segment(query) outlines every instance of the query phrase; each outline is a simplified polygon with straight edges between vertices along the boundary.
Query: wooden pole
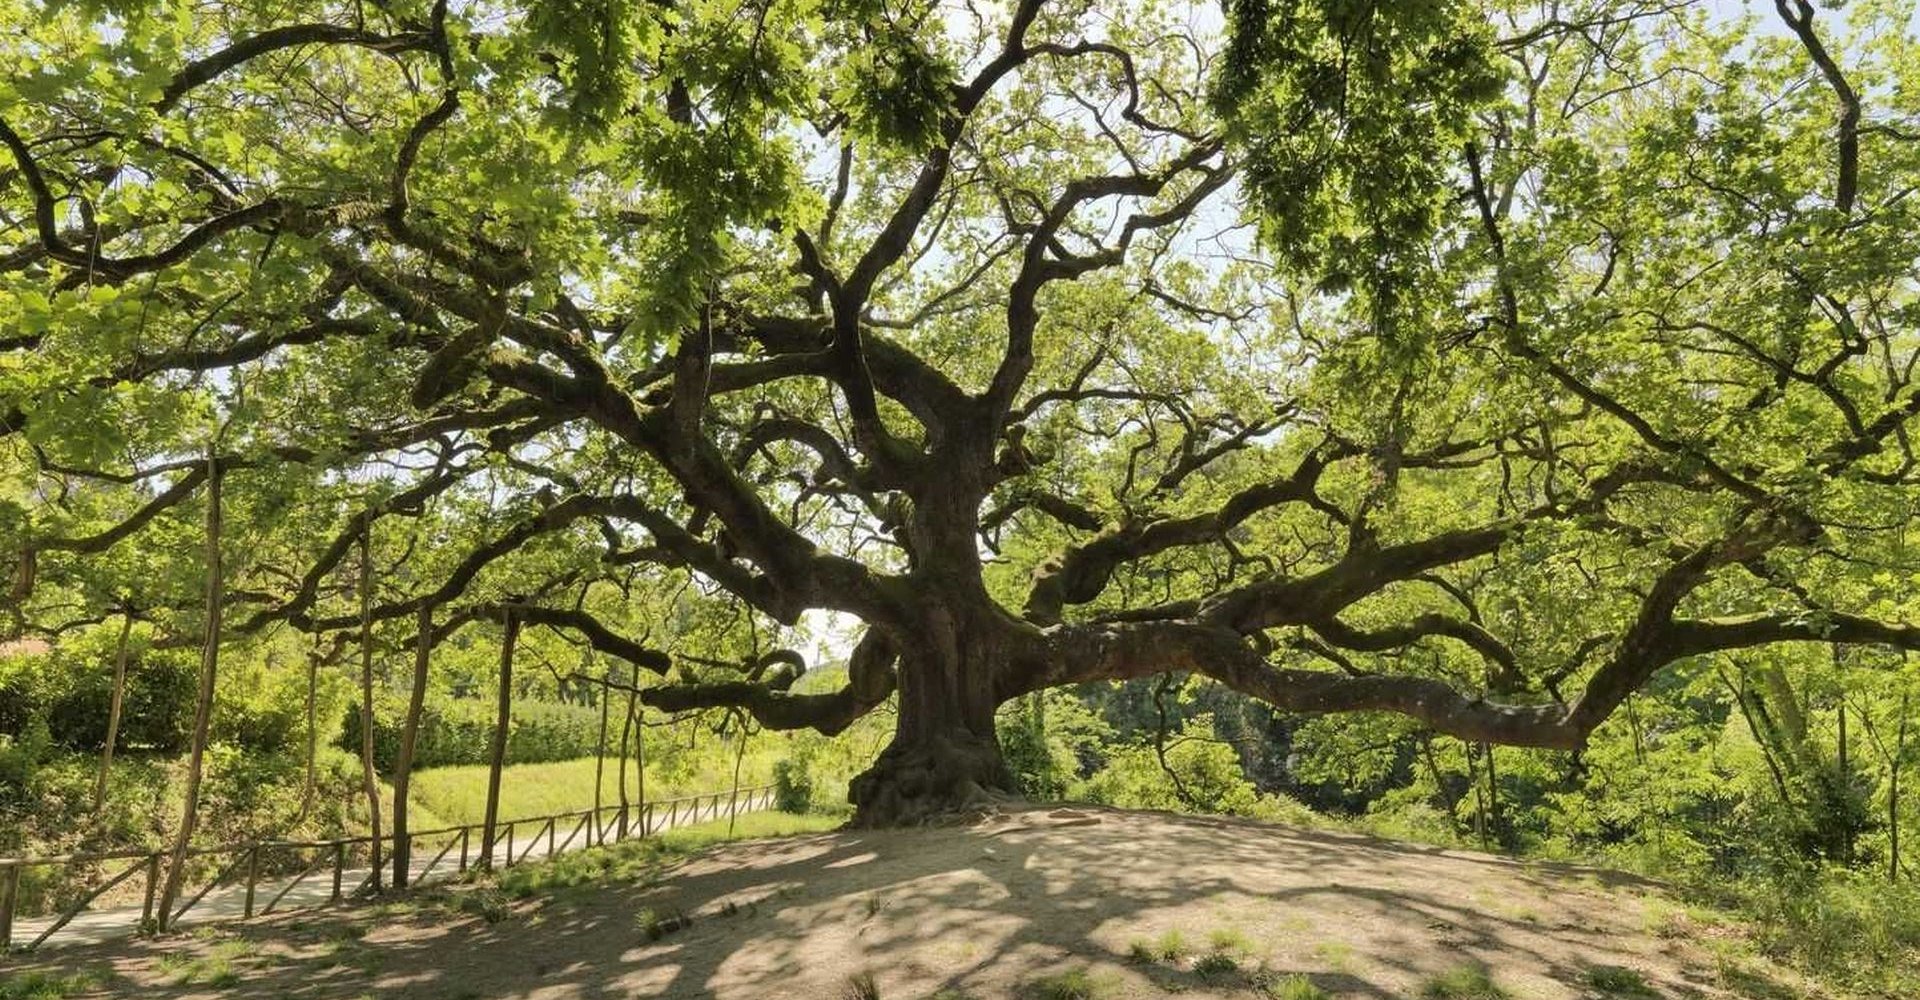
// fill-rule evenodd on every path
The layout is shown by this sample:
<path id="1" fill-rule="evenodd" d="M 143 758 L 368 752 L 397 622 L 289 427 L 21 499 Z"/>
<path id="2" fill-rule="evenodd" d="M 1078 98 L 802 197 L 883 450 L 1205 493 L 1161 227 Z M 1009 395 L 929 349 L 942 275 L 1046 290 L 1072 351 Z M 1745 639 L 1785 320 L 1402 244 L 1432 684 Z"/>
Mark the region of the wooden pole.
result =
<path id="1" fill-rule="evenodd" d="M 145 932 L 153 920 L 155 899 L 160 887 L 161 870 L 160 866 L 161 854 L 155 853 L 146 857 L 145 888 L 141 921 L 141 932 Z"/>
<path id="2" fill-rule="evenodd" d="M 409 881 L 410 847 L 408 816 L 411 772 L 416 754 L 418 729 L 421 719 L 428 680 L 432 634 L 433 609 L 430 603 L 419 608 L 417 619 L 418 634 L 408 704 L 393 782 L 394 794 L 393 839 L 393 885 L 404 888 Z"/>
<path id="3" fill-rule="evenodd" d="M 1888 882 L 1898 882 L 1900 875 L 1901 858 L 1900 853 L 1900 780 L 1908 734 L 1909 718 L 1910 690 L 1903 690 L 1900 702 L 1899 717 L 1894 753 L 1890 757 L 1890 773 L 1888 799 L 1889 851 Z"/>
<path id="4" fill-rule="evenodd" d="M 222 526 L 221 493 L 222 475 L 210 446 L 208 458 L 208 494 L 206 524 L 206 610 L 205 633 L 181 820 L 176 831 L 157 916 L 159 929 L 165 931 L 171 922 L 172 905 L 182 886 L 189 861 L 188 851 L 195 828 L 205 754 L 214 702 L 223 607 L 223 587 L 220 542 Z"/>
<path id="5" fill-rule="evenodd" d="M 737 730 L 736 760 L 732 776 L 732 786 L 728 801 L 728 836 L 733 837 L 737 823 L 739 778 L 748 736 L 747 724 L 742 712 L 741 723 Z"/>
<path id="6" fill-rule="evenodd" d="M 257 842 L 248 851 L 246 866 L 246 877 L 243 919 L 251 919 L 254 915 L 259 868 L 259 858 L 260 846 Z"/>
<path id="7" fill-rule="evenodd" d="M 317 785 L 317 749 L 318 741 L 317 718 L 317 679 L 321 656 L 318 638 L 316 634 L 313 648 L 308 652 L 306 686 L 306 733 L 307 741 L 304 779 L 300 815 L 304 819 L 310 812 Z"/>
<path id="8" fill-rule="evenodd" d="M 627 830 L 629 811 L 629 800 L 627 780 L 627 771 L 628 747 L 634 725 L 634 691 L 630 685 L 628 692 L 628 701 L 625 712 L 617 762 L 619 817 L 616 829 L 616 840 L 624 839 L 627 835 Z"/>
<path id="9" fill-rule="evenodd" d="M 372 887 L 377 892 L 381 887 L 382 877 L 380 796 L 374 761 L 374 723 L 372 677 L 373 665 L 371 601 L 372 580 L 370 550 L 371 520 L 364 525 L 359 539 L 360 559 L 359 571 L 361 679 L 360 728 L 363 785 L 368 804 Z"/>
<path id="10" fill-rule="evenodd" d="M 504 612 L 504 635 L 500 659 L 496 719 L 491 748 L 489 778 L 484 814 L 481 855 L 478 862 L 484 870 L 491 870 L 498 813 L 499 793 L 511 715 L 513 658 L 520 624 L 510 608 Z"/>
<path id="11" fill-rule="evenodd" d="M 637 702 L 637 693 L 640 681 L 638 664 L 631 665 L 628 710 L 633 717 L 635 753 L 636 801 L 642 827 L 641 834 L 645 836 L 645 805 L 646 799 L 645 776 L 645 733 L 644 706 Z"/>
<path id="12" fill-rule="evenodd" d="M 110 710 L 98 773 L 93 793 L 92 810 L 97 813 L 103 804 L 108 787 L 110 771 L 123 709 L 125 684 L 131 628 L 133 623 L 133 616 L 130 610 L 123 610 L 123 624 L 118 637 L 110 698 Z"/>
<path id="13" fill-rule="evenodd" d="M 11 949 L 14 914 L 16 908 L 20 878 L 20 866 L 16 864 L 7 864 L 4 869 L 4 876 L 0 878 L 0 955 Z"/>
<path id="14" fill-rule="evenodd" d="M 600 834 L 600 819 L 602 808 L 602 782 L 611 696 L 611 689 L 605 682 L 608 678 L 603 676 L 599 694 L 601 708 L 596 756 L 596 762 L 593 810 L 590 830 L 594 836 L 590 836 L 589 844 Z M 589 666 L 591 662 L 591 651 L 588 652 Z M 613 668 L 609 665 L 608 674 Z"/>

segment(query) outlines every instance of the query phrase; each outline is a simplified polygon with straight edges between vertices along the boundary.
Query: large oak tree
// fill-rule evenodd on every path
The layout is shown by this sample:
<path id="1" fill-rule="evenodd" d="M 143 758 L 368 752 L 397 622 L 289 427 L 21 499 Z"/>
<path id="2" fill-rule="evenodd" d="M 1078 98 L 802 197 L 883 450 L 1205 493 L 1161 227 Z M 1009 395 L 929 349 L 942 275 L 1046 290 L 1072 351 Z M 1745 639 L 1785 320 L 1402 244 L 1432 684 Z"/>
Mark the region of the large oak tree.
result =
<path id="1" fill-rule="evenodd" d="M 1727 650 L 1803 640 L 1920 648 L 1906 594 L 1917 565 L 1904 533 L 1916 491 L 1915 185 L 1920 185 L 1920 57 L 1898 4 L 1850 4 L 1851 23 L 1795 0 L 1743 22 L 1672 1 L 1161 4 L 835 0 L 494 0 L 454 3 L 121 2 L 6 6 L 0 115 L 0 430 L 15 628 L 106 612 L 73 605 L 116 551 L 167 549 L 218 476 L 248 556 L 229 572 L 229 630 L 356 628 L 342 583 L 368 536 L 390 563 L 368 617 L 398 627 L 442 607 L 428 641 L 489 618 L 561 631 L 656 674 L 639 696 L 664 710 L 736 707 L 770 727 L 835 731 L 897 697 L 896 738 L 851 792 L 864 823 L 904 822 L 1013 791 L 993 733 L 1000 704 L 1053 685 L 1191 671 L 1290 712 L 1392 711 L 1469 741 L 1571 749 L 1664 666 Z M 842 690 L 796 693 L 797 656 L 656 648 L 644 639 L 661 606 L 634 596 L 677 580 L 774 634 L 821 610 L 856 624 Z"/>

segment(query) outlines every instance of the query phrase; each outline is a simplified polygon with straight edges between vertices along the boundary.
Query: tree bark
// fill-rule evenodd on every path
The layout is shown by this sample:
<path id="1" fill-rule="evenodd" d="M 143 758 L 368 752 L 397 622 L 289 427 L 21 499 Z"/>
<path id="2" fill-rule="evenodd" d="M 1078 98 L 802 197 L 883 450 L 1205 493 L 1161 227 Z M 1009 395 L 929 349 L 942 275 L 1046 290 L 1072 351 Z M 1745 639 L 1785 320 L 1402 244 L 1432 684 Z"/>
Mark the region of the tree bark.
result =
<path id="1" fill-rule="evenodd" d="M 371 857 L 371 886 L 377 892 L 381 889 L 382 869 L 381 845 L 382 841 L 379 789 L 374 761 L 374 721 L 372 676 L 373 668 L 371 594 L 372 580 L 370 550 L 371 525 L 367 524 L 360 535 L 360 553 L 359 594 L 361 607 L 360 648 L 362 662 L 360 719 L 363 786 L 369 812 L 369 846 Z"/>
<path id="2" fill-rule="evenodd" d="M 856 808 L 854 825 L 864 827 L 913 825 L 978 810 L 1018 796 L 1018 783 L 1003 758 L 994 727 L 996 710 L 1003 699 L 997 683 L 1016 650 L 1001 628 L 979 616 L 956 615 L 964 604 L 932 602 L 910 643 L 894 636 L 901 649 L 898 676 L 899 716 L 894 738 L 870 769 L 850 783 L 849 797 Z"/>
<path id="3" fill-rule="evenodd" d="M 182 815 L 170 853 L 168 871 L 160 897 L 157 915 L 159 929 L 166 930 L 170 924 L 173 904 L 184 881 L 189 849 L 196 824 L 198 801 L 211 716 L 215 696 L 219 645 L 224 597 L 220 546 L 222 523 L 221 500 L 222 477 L 210 453 L 208 461 L 208 510 L 206 524 L 206 614 L 205 633 Z"/>
<path id="4" fill-rule="evenodd" d="M 407 886 L 410 869 L 410 837 L 408 819 L 410 784 L 429 673 L 433 609 L 431 604 L 422 605 L 418 613 L 418 633 L 409 698 L 394 775 L 393 852 L 393 884 L 397 887 Z"/>
<path id="5" fill-rule="evenodd" d="M 505 612 L 504 633 L 500 662 L 496 717 L 490 756 L 488 785 L 483 822 L 481 868 L 491 869 L 497 823 L 502 768 L 504 764 L 511 713 L 513 660 L 520 624 L 510 608 Z"/>
<path id="6" fill-rule="evenodd" d="M 122 714 L 130 637 L 133 620 L 131 610 L 123 613 L 123 625 L 118 638 L 110 698 L 110 709 L 99 768 L 92 799 L 92 811 L 97 813 L 104 802 Z"/>

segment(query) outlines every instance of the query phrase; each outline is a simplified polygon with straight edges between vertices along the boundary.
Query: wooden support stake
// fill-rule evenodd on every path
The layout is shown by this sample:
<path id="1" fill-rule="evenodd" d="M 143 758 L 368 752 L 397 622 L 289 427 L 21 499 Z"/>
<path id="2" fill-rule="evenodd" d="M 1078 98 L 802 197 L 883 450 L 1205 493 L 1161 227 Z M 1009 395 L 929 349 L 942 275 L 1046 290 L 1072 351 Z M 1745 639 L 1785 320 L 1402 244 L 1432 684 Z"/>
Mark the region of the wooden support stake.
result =
<path id="1" fill-rule="evenodd" d="M 243 919 L 251 919 L 254 914 L 257 882 L 258 876 L 260 847 L 257 843 L 248 850 L 247 867 Z"/>
<path id="2" fill-rule="evenodd" d="M 155 900 L 160 887 L 160 860 L 162 855 L 156 852 L 147 856 L 146 886 L 144 896 L 141 921 L 141 926 L 143 930 L 150 926 L 153 919 Z"/>
<path id="3" fill-rule="evenodd" d="M 0 884 L 0 954 L 11 949 L 13 924 L 20 882 L 20 864 L 7 864 L 5 868 L 4 884 Z"/>
<path id="4" fill-rule="evenodd" d="M 342 885 L 346 855 L 346 846 L 344 842 L 337 842 L 334 846 L 334 865 L 331 892 L 331 901 L 336 903 L 340 902 L 342 895 Z"/>

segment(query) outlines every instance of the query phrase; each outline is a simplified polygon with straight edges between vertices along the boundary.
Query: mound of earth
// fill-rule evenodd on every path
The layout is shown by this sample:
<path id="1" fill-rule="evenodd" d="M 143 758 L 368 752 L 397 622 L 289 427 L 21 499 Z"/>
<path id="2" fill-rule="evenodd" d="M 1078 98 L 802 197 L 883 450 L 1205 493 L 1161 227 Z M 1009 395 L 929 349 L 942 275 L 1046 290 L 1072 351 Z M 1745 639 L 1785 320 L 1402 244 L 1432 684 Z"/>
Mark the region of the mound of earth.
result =
<path id="1" fill-rule="evenodd" d="M 964 827 L 834 833 L 731 844 L 674 864 L 654 880 L 571 889 L 499 909 L 394 906 L 299 913 L 205 934 L 49 953 L 39 968 L 112 970 L 99 995 L 337 998 L 604 1000 L 611 998 L 1087 998 L 1314 996 L 1385 998 L 1796 997 L 1812 990 L 1784 971 L 1734 953 L 1731 930 L 1692 921 L 1652 884 L 1625 875 L 1235 820 L 1077 807 L 1008 811 Z M 1487 993 L 1476 969 L 1504 993 Z"/>

